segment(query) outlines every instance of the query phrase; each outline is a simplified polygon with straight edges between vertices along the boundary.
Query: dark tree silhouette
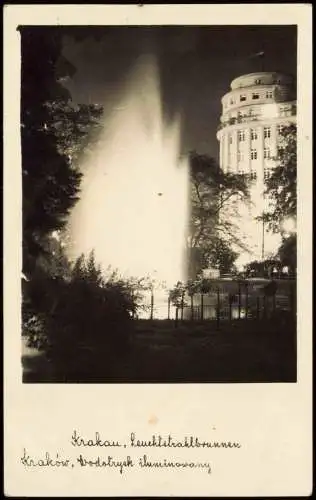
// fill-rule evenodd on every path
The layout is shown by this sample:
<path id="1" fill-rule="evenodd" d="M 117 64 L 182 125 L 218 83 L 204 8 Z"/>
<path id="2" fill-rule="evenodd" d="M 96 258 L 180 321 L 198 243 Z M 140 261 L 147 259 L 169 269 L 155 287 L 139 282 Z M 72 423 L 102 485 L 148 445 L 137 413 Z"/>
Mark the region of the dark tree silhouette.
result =
<path id="1" fill-rule="evenodd" d="M 191 202 L 191 216 L 189 237 L 188 242 L 190 258 L 189 277 L 193 279 L 203 269 L 210 266 L 215 266 L 223 272 L 231 271 L 238 254 L 232 246 L 243 248 L 242 242 L 238 240 L 227 207 L 235 205 L 237 200 L 247 200 L 248 194 L 247 180 L 245 176 L 225 173 L 221 170 L 217 162 L 211 157 L 192 152 L 190 158 Z"/>
<path id="2" fill-rule="evenodd" d="M 58 150 L 58 141 L 56 136 L 48 125 L 53 118 L 46 104 L 53 101 L 66 102 L 71 98 L 67 90 L 60 84 L 59 79 L 66 73 L 70 74 L 75 70 L 72 66 L 64 62 L 58 75 L 57 65 L 61 52 L 61 40 L 57 32 L 47 32 L 45 28 L 23 28 L 21 30 L 22 69 L 21 74 L 21 137 L 22 159 L 23 199 L 23 271 L 27 273 L 33 269 L 35 260 L 41 252 L 43 238 L 51 232 L 64 226 L 69 211 L 77 200 L 81 177 L 79 172 L 73 169 L 67 156 Z"/>
<path id="3" fill-rule="evenodd" d="M 292 234 L 292 235 L 285 237 L 282 242 L 278 251 L 278 256 L 283 266 L 288 266 L 290 272 L 294 274 L 296 273 L 297 259 L 297 238 L 296 234 Z"/>
<path id="4" fill-rule="evenodd" d="M 278 153 L 276 159 L 276 167 L 272 170 L 271 174 L 266 180 L 266 195 L 270 201 L 270 207 L 266 214 L 264 214 L 264 219 L 270 229 L 274 232 L 281 232 L 283 221 L 289 218 L 296 220 L 297 204 L 297 129 L 295 123 L 283 128 L 281 132 L 281 138 Z"/>
<path id="5" fill-rule="evenodd" d="M 21 77 L 21 136 L 22 158 L 23 216 L 23 272 L 27 274 L 31 273 L 39 255 L 45 252 L 46 240 L 53 231 L 63 229 L 70 211 L 78 199 L 80 187 L 81 175 L 75 162 L 89 143 L 92 128 L 95 138 L 100 127 L 99 119 L 102 113 L 102 108 L 92 105 L 73 105 L 68 91 L 61 83 L 74 74 L 75 68 L 62 55 L 62 30 L 46 27 L 20 27 L 22 56 Z"/>

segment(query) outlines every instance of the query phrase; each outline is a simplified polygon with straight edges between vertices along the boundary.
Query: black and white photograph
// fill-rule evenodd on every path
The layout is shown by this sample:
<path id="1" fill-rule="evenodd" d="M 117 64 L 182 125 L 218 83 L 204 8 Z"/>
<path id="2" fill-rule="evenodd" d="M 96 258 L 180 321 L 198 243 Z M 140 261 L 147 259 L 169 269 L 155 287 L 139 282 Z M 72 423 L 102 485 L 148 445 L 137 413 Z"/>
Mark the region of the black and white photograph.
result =
<path id="1" fill-rule="evenodd" d="M 230 497 L 309 496 L 312 491 L 312 35 L 311 8 L 306 4 L 118 5 L 6 5 L 4 7 L 4 385 L 4 483 L 7 496 L 104 497 Z"/>
<path id="2" fill-rule="evenodd" d="M 296 230 L 297 106 L 296 102 L 297 26 L 53 26 L 23 26 L 19 27 L 21 43 L 21 144 L 23 185 L 22 354 L 24 382 L 84 383 L 193 382 L 296 382 Z"/>

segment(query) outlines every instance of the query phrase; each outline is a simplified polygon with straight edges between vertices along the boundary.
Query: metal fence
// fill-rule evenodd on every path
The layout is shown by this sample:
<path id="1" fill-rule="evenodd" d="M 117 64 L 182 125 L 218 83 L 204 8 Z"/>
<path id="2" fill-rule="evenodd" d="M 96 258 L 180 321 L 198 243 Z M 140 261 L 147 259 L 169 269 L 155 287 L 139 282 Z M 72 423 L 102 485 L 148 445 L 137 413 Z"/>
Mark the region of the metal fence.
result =
<path id="1" fill-rule="evenodd" d="M 173 319 L 179 321 L 230 321 L 238 319 L 266 319 L 270 317 L 277 311 L 285 311 L 295 313 L 296 309 L 296 282 L 292 280 L 274 280 L 276 289 L 272 290 L 269 287 L 269 281 L 264 282 L 250 281 L 245 283 L 227 282 L 217 282 L 207 293 L 196 293 L 192 295 L 184 294 L 177 306 L 172 303 L 167 294 L 158 294 L 154 292 L 144 300 L 144 312 L 137 317 L 145 319 Z"/>

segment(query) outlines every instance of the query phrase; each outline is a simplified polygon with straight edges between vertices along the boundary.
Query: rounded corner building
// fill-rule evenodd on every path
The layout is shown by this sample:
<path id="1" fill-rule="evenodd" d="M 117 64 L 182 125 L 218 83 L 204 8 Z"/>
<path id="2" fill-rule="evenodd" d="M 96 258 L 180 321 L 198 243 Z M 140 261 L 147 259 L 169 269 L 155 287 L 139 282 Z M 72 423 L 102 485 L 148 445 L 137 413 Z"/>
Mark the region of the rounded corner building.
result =
<path id="1" fill-rule="evenodd" d="M 277 72 L 256 72 L 237 77 L 231 83 L 230 90 L 222 98 L 222 112 L 217 133 L 220 149 L 220 165 L 225 173 L 233 173 L 246 174 L 250 182 L 250 203 L 247 209 L 239 203 L 234 205 L 233 211 L 238 209 L 240 219 L 236 225 L 239 229 L 241 239 L 248 253 L 244 261 L 266 259 L 275 252 L 280 241 L 280 236 L 267 233 L 262 222 L 255 221 L 257 217 L 263 214 L 265 206 L 264 193 L 264 181 L 270 174 L 275 165 L 275 159 L 278 153 L 279 139 L 282 128 L 296 121 L 296 93 L 295 80 L 292 76 Z"/>

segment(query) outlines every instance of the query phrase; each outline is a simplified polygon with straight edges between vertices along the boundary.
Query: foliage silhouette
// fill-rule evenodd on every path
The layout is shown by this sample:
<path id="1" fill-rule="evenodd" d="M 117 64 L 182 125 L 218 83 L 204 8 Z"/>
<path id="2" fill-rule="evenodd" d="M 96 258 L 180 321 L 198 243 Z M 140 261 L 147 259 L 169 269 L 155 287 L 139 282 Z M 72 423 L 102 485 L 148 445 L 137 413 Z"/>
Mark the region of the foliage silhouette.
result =
<path id="1" fill-rule="evenodd" d="M 268 177 L 265 182 L 266 186 L 265 193 L 270 203 L 269 208 L 263 217 L 269 229 L 274 232 L 282 232 L 282 223 L 287 219 L 291 219 L 296 220 L 297 204 L 297 131 L 296 124 L 292 124 L 283 128 L 281 132 L 281 138 L 278 153 L 276 160 L 277 164 Z"/>
<path id="2" fill-rule="evenodd" d="M 75 161 L 90 140 L 91 130 L 96 135 L 96 131 L 100 126 L 98 121 L 102 113 L 102 108 L 86 105 L 72 106 L 70 93 L 61 83 L 74 74 L 75 68 L 62 55 L 62 32 L 58 30 L 51 30 L 46 27 L 20 27 L 22 59 L 21 72 L 21 133 L 23 208 L 23 272 L 27 275 L 32 274 L 38 257 L 45 252 L 46 240 L 53 231 L 64 227 L 71 209 L 79 198 L 81 175 Z"/>
<path id="3" fill-rule="evenodd" d="M 249 195 L 247 181 L 244 175 L 224 173 L 214 159 L 206 155 L 202 155 L 191 151 L 190 156 L 191 206 L 191 216 L 188 242 L 189 252 L 189 278 L 194 279 L 204 269 L 210 267 L 216 267 L 222 272 L 227 273 L 233 270 L 233 264 L 238 256 L 238 249 L 243 248 L 242 242 L 236 237 L 235 227 L 230 216 L 229 206 L 233 204 L 235 209 L 236 200 L 248 200 Z"/>
<path id="4" fill-rule="evenodd" d="M 30 344 L 45 352 L 56 375 L 64 380 L 79 377 L 84 373 L 86 377 L 109 374 L 114 363 L 122 359 L 128 354 L 133 323 L 131 317 L 135 307 L 134 298 L 129 284 L 111 277 L 107 280 L 102 275 L 100 268 L 95 261 L 94 253 L 92 251 L 88 257 L 80 256 L 72 267 L 70 280 L 66 280 L 58 276 L 53 277 L 41 268 L 37 271 L 32 280 L 25 284 L 27 288 L 27 296 L 35 313 L 30 317 L 27 325 L 29 329 L 27 333 Z"/>

